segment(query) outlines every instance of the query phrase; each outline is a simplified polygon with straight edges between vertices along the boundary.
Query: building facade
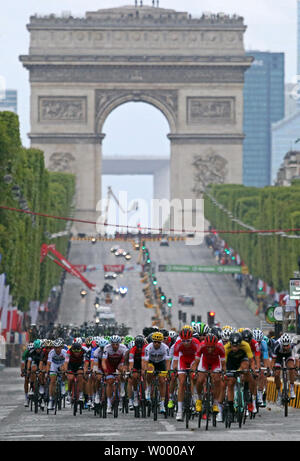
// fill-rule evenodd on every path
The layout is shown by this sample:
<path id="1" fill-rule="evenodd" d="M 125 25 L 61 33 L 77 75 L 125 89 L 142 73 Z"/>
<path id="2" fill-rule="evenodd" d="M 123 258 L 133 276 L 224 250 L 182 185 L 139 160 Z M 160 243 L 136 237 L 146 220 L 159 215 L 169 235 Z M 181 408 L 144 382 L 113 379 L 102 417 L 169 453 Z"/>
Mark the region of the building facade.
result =
<path id="1" fill-rule="evenodd" d="M 300 113 L 299 111 L 288 117 L 272 125 L 272 183 L 274 184 L 276 181 L 278 171 L 282 163 L 287 152 L 292 151 L 299 149 L 299 141 L 297 141 L 300 137 Z"/>
<path id="2" fill-rule="evenodd" d="M 293 179 L 300 179 L 300 151 L 289 151 L 285 156 L 282 164 L 277 173 L 276 182 L 275 180 L 275 185 L 280 186 L 290 186 Z"/>
<path id="3" fill-rule="evenodd" d="M 0 111 L 12 111 L 16 113 L 17 113 L 17 92 L 16 90 L 8 89 L 3 92 L 3 98 L 1 94 L 0 96 Z"/>
<path id="4" fill-rule="evenodd" d="M 284 118 L 285 102 L 284 67 L 284 53 L 277 53 L 253 51 L 248 51 L 246 55 L 255 57 L 251 67 L 245 74 L 244 99 L 244 133 L 245 135 L 243 157 L 243 182 L 245 186 L 263 187 L 271 184 L 272 135 L 271 134 L 272 123 L 276 122 Z"/>

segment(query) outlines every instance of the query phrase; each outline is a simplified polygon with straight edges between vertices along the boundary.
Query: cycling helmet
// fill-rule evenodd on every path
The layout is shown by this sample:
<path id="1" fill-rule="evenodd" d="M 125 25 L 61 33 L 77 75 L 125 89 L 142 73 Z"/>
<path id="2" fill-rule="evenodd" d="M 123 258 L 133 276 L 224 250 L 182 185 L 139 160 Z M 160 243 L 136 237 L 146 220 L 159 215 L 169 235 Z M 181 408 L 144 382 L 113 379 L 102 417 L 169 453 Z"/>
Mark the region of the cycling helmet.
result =
<path id="1" fill-rule="evenodd" d="M 164 339 L 164 337 L 162 333 L 158 331 L 153 333 L 152 334 L 152 341 L 155 342 L 155 341 L 162 342 Z"/>
<path id="2" fill-rule="evenodd" d="M 222 329 L 221 328 L 217 326 L 213 326 L 210 330 L 210 333 L 214 335 L 219 339 L 217 340 L 220 340 L 222 336 L 221 337 L 222 333 Z"/>
<path id="3" fill-rule="evenodd" d="M 140 335 L 139 335 L 137 336 L 136 337 L 134 343 L 136 347 L 141 348 L 144 346 L 145 342 L 144 337 Z"/>
<path id="4" fill-rule="evenodd" d="M 224 330 L 226 329 L 233 330 L 233 327 L 228 325 L 224 326 L 223 325 L 222 330 Z"/>
<path id="5" fill-rule="evenodd" d="M 215 335 L 211 333 L 209 333 L 205 338 L 205 340 L 204 341 L 206 346 L 216 346 L 214 345 L 218 344 L 218 337 Z"/>
<path id="6" fill-rule="evenodd" d="M 101 337 L 100 339 L 99 337 L 98 343 L 99 347 L 103 348 L 109 344 L 109 341 L 105 338 Z"/>
<path id="7" fill-rule="evenodd" d="M 124 339 L 124 344 L 128 346 L 128 344 L 134 340 L 134 337 L 130 335 L 127 335 Z"/>
<path id="8" fill-rule="evenodd" d="M 86 346 L 91 346 L 93 339 L 92 337 L 87 337 L 85 341 Z"/>
<path id="9" fill-rule="evenodd" d="M 29 350 L 33 350 L 34 348 L 34 347 L 33 343 L 28 343 L 27 349 Z"/>
<path id="10" fill-rule="evenodd" d="M 192 327 L 188 325 L 184 325 L 186 326 L 183 326 L 180 332 L 180 338 L 183 340 L 187 340 L 192 339 L 194 332 Z"/>
<path id="11" fill-rule="evenodd" d="M 129 342 L 127 346 L 129 351 L 130 350 L 135 346 L 135 340 L 133 340 Z"/>
<path id="12" fill-rule="evenodd" d="M 208 325 L 203 322 L 202 322 L 198 324 L 197 325 L 197 331 L 200 336 L 204 336 L 209 333 L 209 329 Z"/>
<path id="13" fill-rule="evenodd" d="M 169 330 L 169 337 L 172 339 L 174 339 L 178 337 L 178 333 L 175 331 L 171 330 L 170 332 Z"/>
<path id="14" fill-rule="evenodd" d="M 54 339 L 53 346 L 56 347 L 62 347 L 63 345 L 63 341 L 59 338 L 55 340 Z"/>
<path id="15" fill-rule="evenodd" d="M 42 343 L 40 339 L 36 339 L 33 344 L 33 347 L 36 351 L 36 349 L 40 349 L 42 347 Z"/>
<path id="16" fill-rule="evenodd" d="M 76 337 L 78 338 L 74 338 L 74 343 L 79 343 L 77 344 L 82 345 L 82 338 L 80 337 Z"/>
<path id="17" fill-rule="evenodd" d="M 115 335 L 111 336 L 110 340 L 111 344 L 117 344 L 121 343 L 121 337 L 118 335 Z"/>
<path id="18" fill-rule="evenodd" d="M 74 342 L 71 347 L 72 350 L 74 351 L 78 351 L 82 349 L 81 344 L 78 342 Z"/>
<path id="19" fill-rule="evenodd" d="M 229 340 L 231 344 L 232 345 L 237 346 L 235 345 L 240 345 L 242 341 L 242 338 L 241 333 L 237 332 L 233 333 L 230 334 Z"/>
<path id="20" fill-rule="evenodd" d="M 237 332 L 241 333 L 246 329 L 244 328 L 239 328 L 237 331 Z"/>
<path id="21" fill-rule="evenodd" d="M 165 329 L 162 329 L 159 331 L 163 334 L 164 338 L 168 338 L 169 336 L 169 331 Z"/>
<path id="22" fill-rule="evenodd" d="M 284 345 L 289 345 L 291 344 L 291 340 L 290 336 L 286 333 L 284 333 L 279 339 L 279 340 L 281 344 L 281 345 L 286 346 Z"/>
<path id="23" fill-rule="evenodd" d="M 262 331 L 258 329 L 255 329 L 252 331 L 253 335 L 253 339 L 257 341 L 257 342 L 261 342 L 263 340 L 264 336 Z"/>
<path id="24" fill-rule="evenodd" d="M 242 331 L 242 338 L 243 340 L 248 342 L 249 343 L 253 339 L 253 335 L 251 330 L 247 329 L 244 329 L 243 333 Z"/>
<path id="25" fill-rule="evenodd" d="M 44 343 L 44 347 L 49 348 L 47 347 L 52 347 L 52 345 L 53 345 L 51 340 L 47 339 L 46 339 Z"/>
<path id="26" fill-rule="evenodd" d="M 228 341 L 230 337 L 231 333 L 232 335 L 232 330 L 228 328 L 226 328 L 222 330 L 222 340 L 224 341 Z"/>

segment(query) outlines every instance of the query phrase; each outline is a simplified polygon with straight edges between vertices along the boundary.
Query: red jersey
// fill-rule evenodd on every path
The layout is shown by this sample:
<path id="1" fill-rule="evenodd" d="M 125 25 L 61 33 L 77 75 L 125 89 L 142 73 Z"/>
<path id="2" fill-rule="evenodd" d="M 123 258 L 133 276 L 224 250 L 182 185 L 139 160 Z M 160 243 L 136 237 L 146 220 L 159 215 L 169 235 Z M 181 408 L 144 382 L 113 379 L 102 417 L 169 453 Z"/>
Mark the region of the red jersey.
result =
<path id="1" fill-rule="evenodd" d="M 186 358 L 192 360 L 197 356 L 200 348 L 200 342 L 196 338 L 192 338 L 191 342 L 187 345 L 180 339 L 175 343 L 174 352 L 174 359 L 177 360 L 180 356 L 184 356 Z"/>
<path id="2" fill-rule="evenodd" d="M 66 359 L 69 363 L 78 365 L 83 363 L 87 359 L 86 355 L 87 351 L 86 350 L 82 348 L 80 351 L 80 353 L 75 355 L 72 350 L 73 349 L 69 349 L 67 352 Z"/>
<path id="3" fill-rule="evenodd" d="M 260 357 L 261 353 L 260 350 L 260 346 L 258 342 L 256 340 L 252 339 L 249 344 L 251 348 L 253 355 L 257 357 Z"/>
<path id="4" fill-rule="evenodd" d="M 213 360 L 218 358 L 223 359 L 225 359 L 225 351 L 224 347 L 221 343 L 217 343 L 214 348 L 212 352 L 207 349 L 212 346 L 207 346 L 204 341 L 200 343 L 199 353 L 197 354 L 197 358 L 199 358 L 199 360 L 202 355 L 204 356 L 210 360 Z"/>

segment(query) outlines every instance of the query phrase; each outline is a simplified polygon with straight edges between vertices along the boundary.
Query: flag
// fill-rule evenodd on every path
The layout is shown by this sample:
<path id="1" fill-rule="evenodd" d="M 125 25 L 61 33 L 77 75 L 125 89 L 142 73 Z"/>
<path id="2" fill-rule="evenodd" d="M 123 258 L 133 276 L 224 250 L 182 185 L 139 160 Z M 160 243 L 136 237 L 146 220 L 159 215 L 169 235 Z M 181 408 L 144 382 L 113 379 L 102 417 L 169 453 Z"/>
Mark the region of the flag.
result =
<path id="1" fill-rule="evenodd" d="M 3 302 L 5 287 L 5 274 L 3 273 L 4 274 L 0 274 L 0 319 L 1 321 L 1 316 L 3 308 Z"/>

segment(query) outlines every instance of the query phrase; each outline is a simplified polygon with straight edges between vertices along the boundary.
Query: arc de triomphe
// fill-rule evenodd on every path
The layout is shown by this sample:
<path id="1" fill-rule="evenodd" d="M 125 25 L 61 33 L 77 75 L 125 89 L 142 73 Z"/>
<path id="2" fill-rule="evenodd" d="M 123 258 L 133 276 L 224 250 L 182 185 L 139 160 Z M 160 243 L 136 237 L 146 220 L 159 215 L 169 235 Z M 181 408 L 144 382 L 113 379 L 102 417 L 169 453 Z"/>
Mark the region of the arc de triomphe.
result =
<path id="1" fill-rule="evenodd" d="M 170 170 L 170 198 L 195 198 L 195 190 L 209 182 L 242 183 L 243 97 L 244 74 L 252 61 L 245 53 L 243 37 L 246 29 L 242 17 L 236 16 L 205 14 L 200 18 L 194 18 L 186 12 L 179 12 L 163 8 L 126 6 L 86 13 L 85 18 L 76 18 L 66 15 L 32 16 L 27 27 L 30 33 L 30 47 L 28 56 L 20 56 L 20 60 L 30 73 L 31 99 L 31 145 L 44 151 L 46 165 L 50 170 L 74 172 L 77 178 L 76 215 L 79 219 L 97 220 L 96 203 L 101 197 L 101 144 L 105 135 L 102 131 L 103 124 L 110 113 L 121 104 L 130 101 L 141 101 L 151 104 L 163 112 L 169 123 L 171 151 Z"/>

